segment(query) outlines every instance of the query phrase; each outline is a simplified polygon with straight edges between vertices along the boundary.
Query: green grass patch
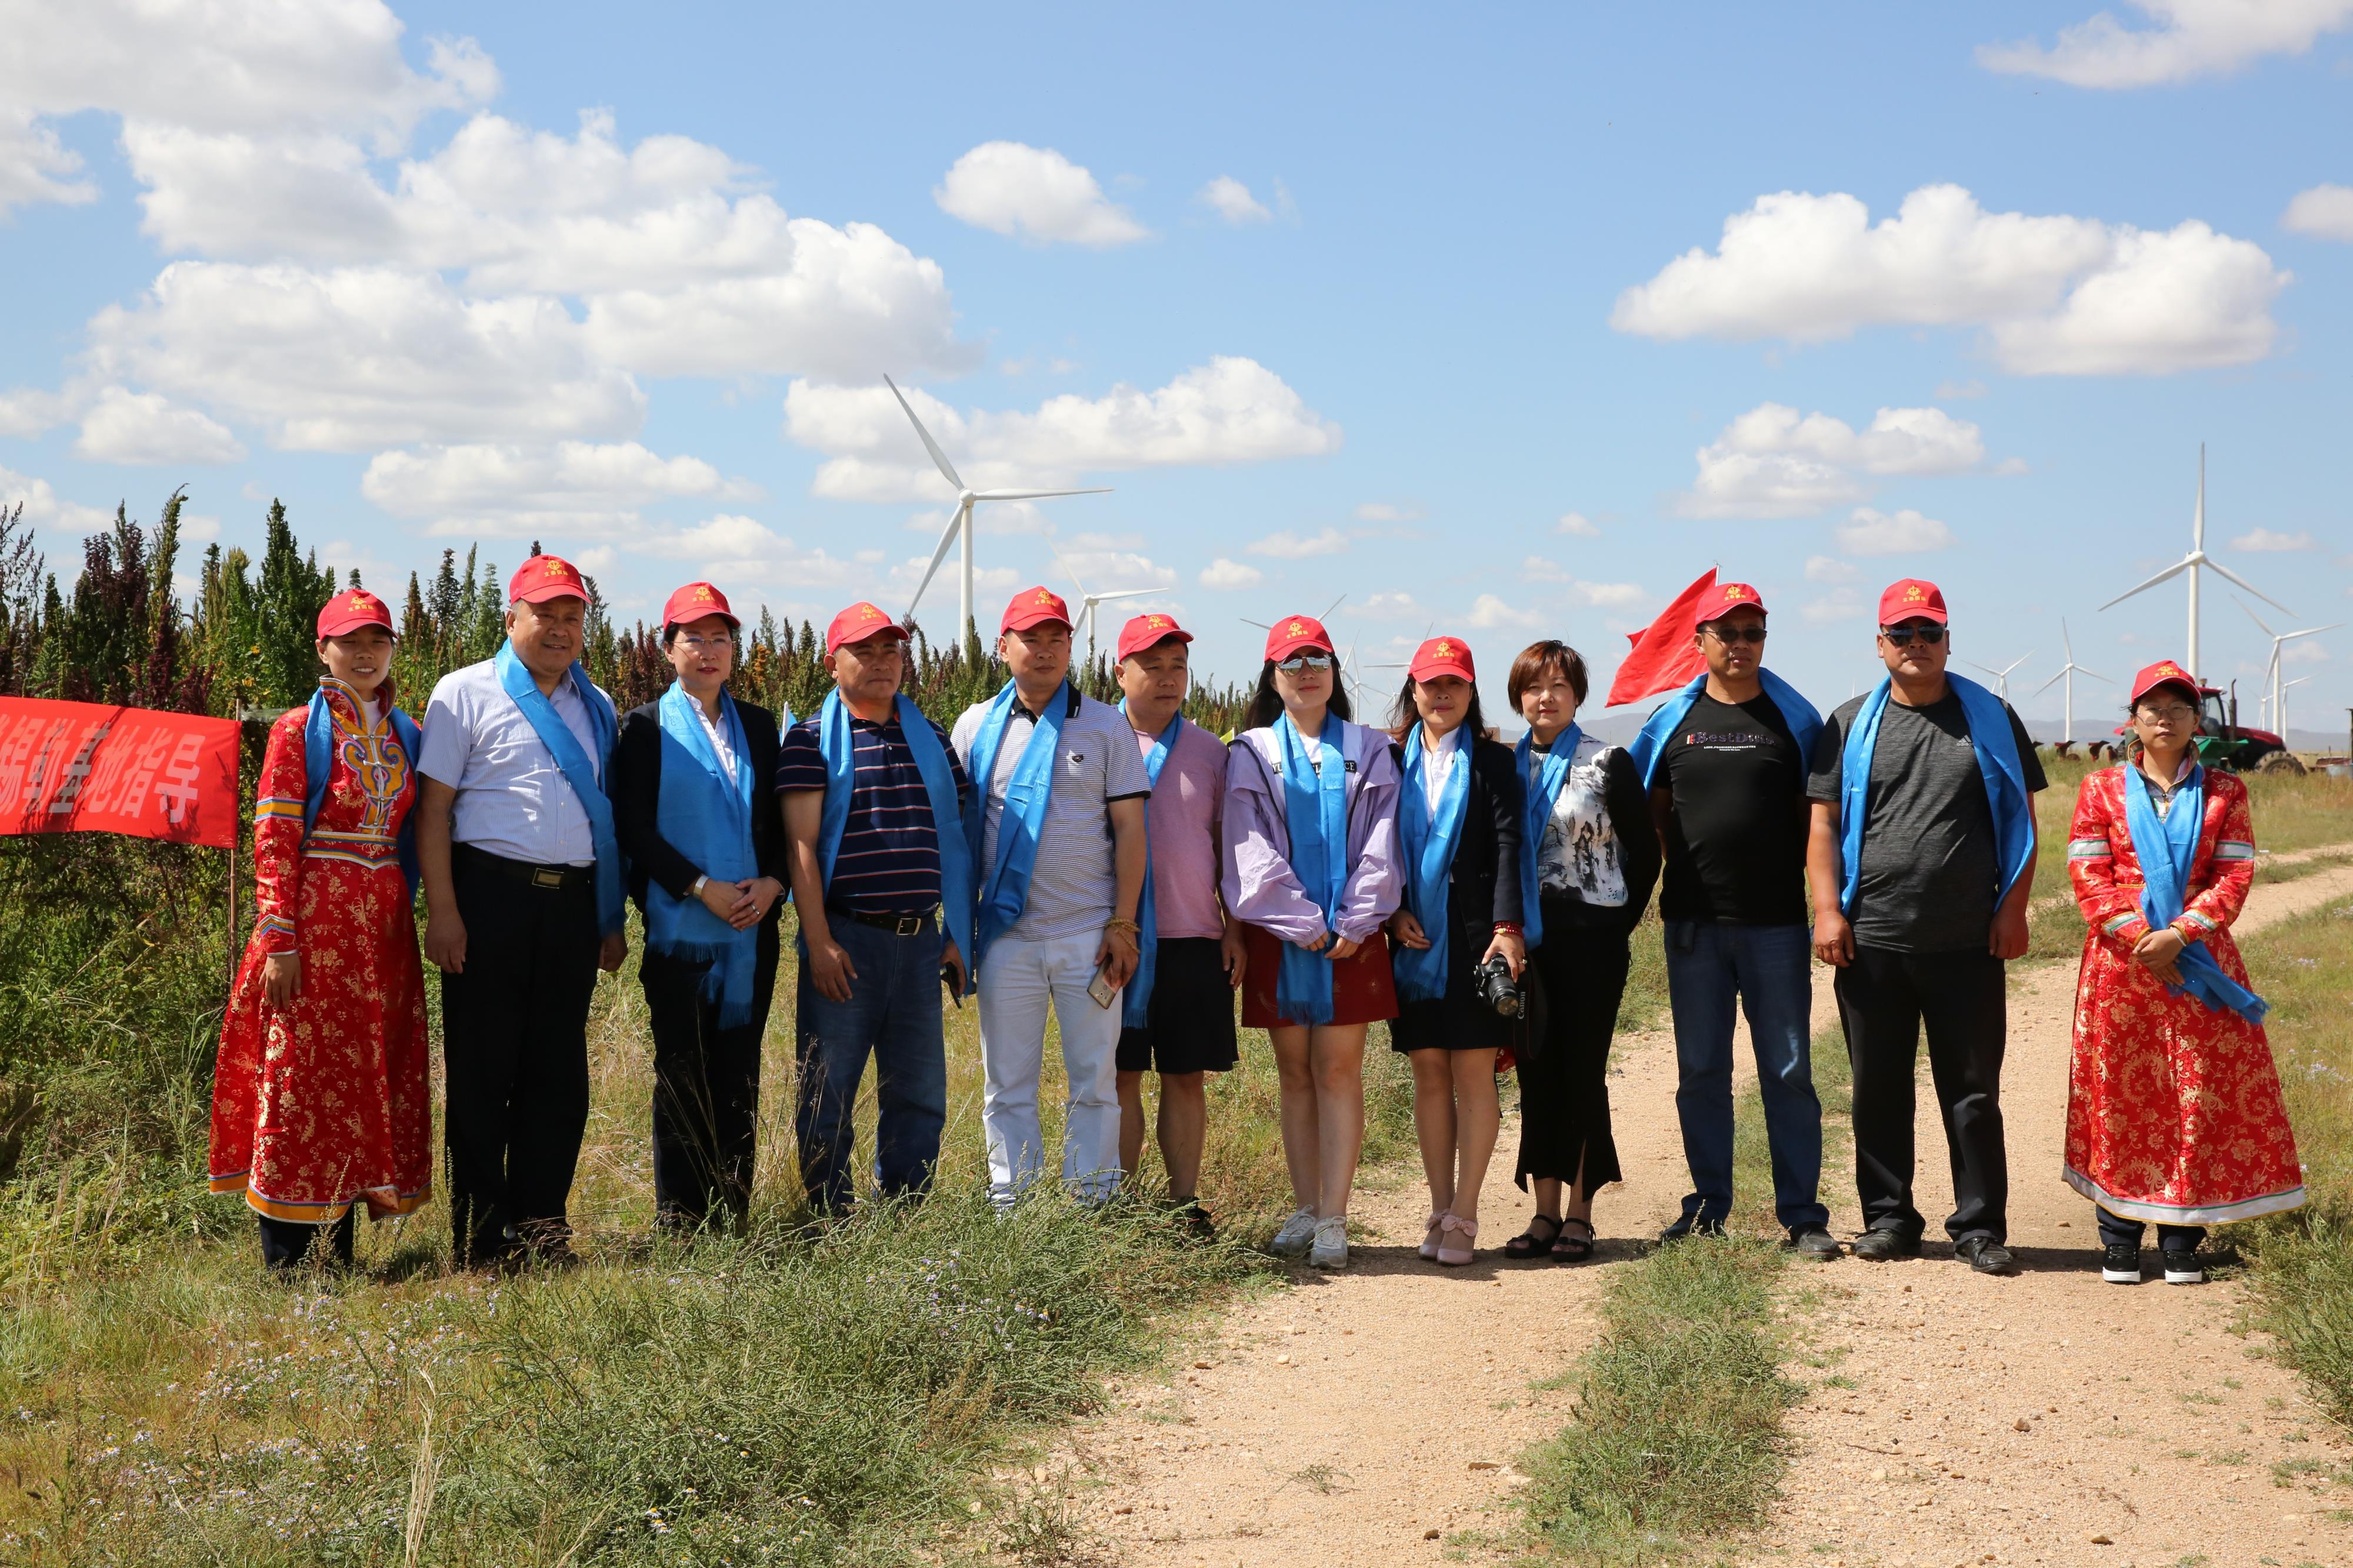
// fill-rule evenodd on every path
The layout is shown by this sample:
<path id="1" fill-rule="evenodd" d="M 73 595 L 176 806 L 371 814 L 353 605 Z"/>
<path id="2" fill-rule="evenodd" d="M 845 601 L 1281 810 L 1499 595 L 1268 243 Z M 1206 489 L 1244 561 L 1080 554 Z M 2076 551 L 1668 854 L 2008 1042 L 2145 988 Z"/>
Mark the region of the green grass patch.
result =
<path id="1" fill-rule="evenodd" d="M 1517 1500 L 1525 1515 L 1522 1543 L 1539 1559 L 1618 1567 L 1670 1562 L 1763 1523 L 1788 1456 L 1783 1415 L 1803 1394 L 1779 1369 L 1782 1348 L 1773 1330 L 1773 1288 L 1785 1255 L 1772 1244 L 1731 1238 L 1671 1247 L 1614 1273 L 1602 1299 L 1603 1334 L 1581 1362 L 1573 1421 L 1558 1436 L 1527 1452 L 1518 1462 L 1530 1479 Z"/>

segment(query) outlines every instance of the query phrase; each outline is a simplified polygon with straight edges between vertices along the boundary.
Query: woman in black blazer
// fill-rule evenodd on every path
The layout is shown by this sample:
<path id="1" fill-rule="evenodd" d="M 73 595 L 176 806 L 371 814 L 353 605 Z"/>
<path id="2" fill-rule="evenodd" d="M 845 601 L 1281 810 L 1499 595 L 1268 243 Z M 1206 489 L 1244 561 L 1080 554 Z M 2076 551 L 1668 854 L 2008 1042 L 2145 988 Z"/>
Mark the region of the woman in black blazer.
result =
<path id="1" fill-rule="evenodd" d="M 621 722 L 612 771 L 617 834 L 648 932 L 639 969 L 655 1045 L 652 1118 L 657 1226 L 684 1232 L 712 1222 L 741 1226 L 749 1208 L 762 1044 L 778 963 L 778 925 L 786 876 L 783 834 L 773 785 L 780 733 L 774 714 L 726 693 L 740 627 L 716 587 L 700 582 L 677 590 L 663 611 L 662 645 L 678 680 L 659 700 L 630 710 Z"/>
<path id="2" fill-rule="evenodd" d="M 1497 1012 L 1482 995 L 1476 971 L 1499 957 L 1516 982 L 1525 957 L 1521 933 L 1520 799 L 1514 753 L 1487 736 L 1470 650 L 1459 638 L 1435 637 L 1418 650 L 1392 718 L 1401 743 L 1398 843 L 1404 899 L 1390 922 L 1399 1011 L 1391 1026 L 1392 1047 L 1409 1054 L 1415 1080 L 1415 1125 L 1433 1202 L 1420 1256 L 1451 1267 L 1472 1261 L 1479 1195 L 1498 1134 L 1497 1052 L 1515 1047 L 1521 1019 Z"/>

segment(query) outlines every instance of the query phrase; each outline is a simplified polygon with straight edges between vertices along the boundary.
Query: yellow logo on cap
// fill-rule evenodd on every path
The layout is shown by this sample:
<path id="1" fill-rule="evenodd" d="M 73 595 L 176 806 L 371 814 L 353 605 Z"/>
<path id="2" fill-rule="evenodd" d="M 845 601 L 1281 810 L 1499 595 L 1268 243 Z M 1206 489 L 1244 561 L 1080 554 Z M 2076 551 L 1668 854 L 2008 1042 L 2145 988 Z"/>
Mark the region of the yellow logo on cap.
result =
<path id="1" fill-rule="evenodd" d="M 1728 600 L 1740 598 L 1744 596 L 1744 589 L 1742 585 L 1736 584 L 1730 584 L 1725 587 L 1724 597 Z"/>
<path id="2" fill-rule="evenodd" d="M 1049 591 L 1041 588 L 1037 592 L 1035 602 L 1041 605 L 1050 605 L 1055 602 L 1053 595 Z"/>
<path id="3" fill-rule="evenodd" d="M 1925 602 L 1927 596 L 1926 590 L 1920 584 L 1913 584 L 1906 588 L 1905 602 Z"/>
<path id="4" fill-rule="evenodd" d="M 1451 643 L 1442 638 L 1436 647 L 1433 657 L 1442 659 L 1451 658 L 1453 653 Z"/>
<path id="5" fill-rule="evenodd" d="M 554 577 L 568 577 L 571 574 L 571 568 L 562 561 L 551 560 L 543 566 L 543 575 Z"/>
<path id="6" fill-rule="evenodd" d="M 1167 617 L 1156 615 L 1147 616 L 1147 623 L 1150 627 L 1156 629 L 1167 627 L 1174 625 Z"/>
<path id="7" fill-rule="evenodd" d="M 2182 671 L 2176 666 L 2169 661 L 2159 667 L 2159 675 L 2167 677 L 2179 677 L 2183 675 Z"/>
<path id="8" fill-rule="evenodd" d="M 862 619 L 872 620 L 882 618 L 881 612 L 871 604 L 861 604 L 859 607 L 860 613 Z"/>
<path id="9" fill-rule="evenodd" d="M 353 611 L 360 611 L 373 607 L 369 602 L 368 596 L 362 593 L 354 592 L 352 595 L 348 608 Z"/>
<path id="10" fill-rule="evenodd" d="M 714 596 L 712 589 L 707 584 L 698 584 L 694 595 L 698 601 L 712 601 Z"/>
<path id="11" fill-rule="evenodd" d="M 1298 636 L 1305 634 L 1305 626 L 1303 622 L 1298 619 L 1293 619 L 1288 626 L 1286 635 Z"/>

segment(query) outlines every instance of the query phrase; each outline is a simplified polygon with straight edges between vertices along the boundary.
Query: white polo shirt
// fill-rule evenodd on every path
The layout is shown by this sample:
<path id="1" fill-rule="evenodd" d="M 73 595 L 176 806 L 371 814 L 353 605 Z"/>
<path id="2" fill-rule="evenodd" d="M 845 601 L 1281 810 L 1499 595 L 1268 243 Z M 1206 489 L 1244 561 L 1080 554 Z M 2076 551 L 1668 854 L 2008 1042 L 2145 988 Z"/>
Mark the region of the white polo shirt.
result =
<path id="1" fill-rule="evenodd" d="M 586 866 L 595 862 L 593 835 L 586 813 L 550 752 L 512 698 L 502 688 L 494 658 L 459 669 L 439 679 L 431 695 L 423 728 L 418 773 L 456 789 L 452 840 L 502 858 L 536 864 Z M 558 683 L 550 701 L 600 775 L 602 764 L 587 708 L 567 678 Z"/>

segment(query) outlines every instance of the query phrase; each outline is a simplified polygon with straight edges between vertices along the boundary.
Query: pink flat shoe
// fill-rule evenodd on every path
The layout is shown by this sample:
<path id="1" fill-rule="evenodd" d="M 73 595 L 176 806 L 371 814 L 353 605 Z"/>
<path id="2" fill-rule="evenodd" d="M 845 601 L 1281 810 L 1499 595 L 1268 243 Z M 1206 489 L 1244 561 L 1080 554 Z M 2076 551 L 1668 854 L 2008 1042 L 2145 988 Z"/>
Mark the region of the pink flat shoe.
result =
<path id="1" fill-rule="evenodd" d="M 1418 1250 L 1420 1258 L 1425 1260 L 1436 1260 L 1439 1257 L 1443 1237 L 1442 1222 L 1447 1216 L 1440 1212 L 1432 1212 L 1426 1221 L 1426 1235 Z"/>
<path id="2" fill-rule="evenodd" d="M 1463 1218 L 1449 1213 L 1440 1216 L 1440 1240 L 1435 1253 L 1435 1260 L 1442 1266 L 1461 1267 L 1472 1263 L 1474 1255 L 1472 1244 L 1479 1229 L 1477 1221 Z M 1459 1244 L 1452 1239 L 1458 1236 L 1461 1238 Z"/>

